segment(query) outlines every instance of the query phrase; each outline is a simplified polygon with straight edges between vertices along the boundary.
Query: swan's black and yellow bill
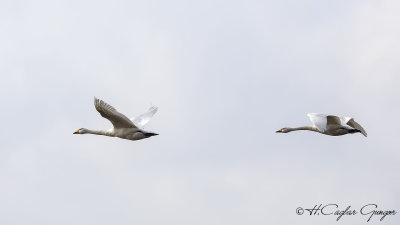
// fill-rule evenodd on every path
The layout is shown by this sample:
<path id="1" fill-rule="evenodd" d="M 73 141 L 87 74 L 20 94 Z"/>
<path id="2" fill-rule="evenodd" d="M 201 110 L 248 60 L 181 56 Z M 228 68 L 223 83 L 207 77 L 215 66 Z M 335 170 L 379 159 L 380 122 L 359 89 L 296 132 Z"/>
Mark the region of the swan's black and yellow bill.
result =
<path id="1" fill-rule="evenodd" d="M 80 129 L 79 131 L 79 129 L 72 134 L 79 134 Z"/>
<path id="2" fill-rule="evenodd" d="M 281 130 L 276 131 L 276 133 L 282 133 L 282 130 L 284 129 L 279 129 Z"/>

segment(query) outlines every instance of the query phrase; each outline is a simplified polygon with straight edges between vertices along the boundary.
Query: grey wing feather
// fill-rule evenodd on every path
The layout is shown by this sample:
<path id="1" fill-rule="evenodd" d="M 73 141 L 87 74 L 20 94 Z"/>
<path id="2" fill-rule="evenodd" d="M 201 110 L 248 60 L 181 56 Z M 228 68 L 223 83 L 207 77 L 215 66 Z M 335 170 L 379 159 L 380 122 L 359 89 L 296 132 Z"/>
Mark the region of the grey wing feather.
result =
<path id="1" fill-rule="evenodd" d="M 328 116 L 327 117 L 327 130 L 333 130 L 337 129 L 341 127 L 343 127 L 343 125 L 340 118 L 336 116 L 330 115 Z"/>
<path id="2" fill-rule="evenodd" d="M 360 126 L 357 122 L 356 123 L 352 117 L 347 123 L 347 125 L 348 125 L 353 128 L 358 130 L 361 131 L 362 134 L 366 137 L 367 137 L 367 133 L 366 132 L 361 125 Z"/>
<path id="3" fill-rule="evenodd" d="M 126 116 L 119 112 L 114 108 L 110 105 L 100 99 L 94 98 L 94 104 L 96 109 L 100 114 L 103 117 L 107 119 L 113 124 L 114 128 L 137 128 Z"/>
<path id="4" fill-rule="evenodd" d="M 140 127 L 144 127 L 145 123 L 146 125 L 154 115 L 157 112 L 158 108 L 154 106 L 152 106 L 144 113 L 137 117 L 131 118 L 131 120 L 136 126 Z"/>
<path id="5" fill-rule="evenodd" d="M 327 126 L 341 126 L 341 121 L 339 117 L 330 115 L 328 116 L 327 117 Z"/>

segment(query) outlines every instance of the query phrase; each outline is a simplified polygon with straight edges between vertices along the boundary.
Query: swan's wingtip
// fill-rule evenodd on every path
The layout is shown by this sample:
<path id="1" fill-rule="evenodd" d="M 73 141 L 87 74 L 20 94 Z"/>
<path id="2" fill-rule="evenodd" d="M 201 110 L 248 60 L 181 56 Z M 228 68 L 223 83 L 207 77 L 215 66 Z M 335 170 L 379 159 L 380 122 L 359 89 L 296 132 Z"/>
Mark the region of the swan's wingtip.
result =
<path id="1" fill-rule="evenodd" d="M 158 107 L 152 104 L 151 105 L 149 109 L 149 111 L 153 111 L 157 112 L 158 111 Z"/>

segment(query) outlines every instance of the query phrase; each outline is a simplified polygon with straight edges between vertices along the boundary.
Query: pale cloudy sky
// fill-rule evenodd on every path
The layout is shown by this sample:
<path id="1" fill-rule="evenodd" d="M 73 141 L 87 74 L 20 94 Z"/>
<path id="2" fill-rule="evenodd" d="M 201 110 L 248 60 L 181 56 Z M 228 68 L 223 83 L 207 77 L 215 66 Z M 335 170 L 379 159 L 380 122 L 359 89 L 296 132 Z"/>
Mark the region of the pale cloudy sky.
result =
<path id="1" fill-rule="evenodd" d="M 358 211 L 364 204 L 375 203 L 383 210 L 400 210 L 400 167 L 399 134 L 400 34 L 400 2 L 394 0 L 368 1 L 214 1 L 73 1 L 34 1 L 2 0 L 0 5 L 0 91 L 2 126 L 0 148 L 0 224 L 48 225 L 93 224 L 191 225 L 339 224 L 334 216 L 296 216 L 296 208 L 335 203 L 343 210 L 349 205 Z M 71 135 L 77 128 L 107 129 L 112 125 L 100 116 L 92 105 L 95 95 L 129 116 L 139 115 L 152 104 L 159 106 L 159 111 L 146 128 L 161 135 L 136 142 L 91 135 Z M 359 134 L 333 137 L 307 132 L 275 134 L 280 127 L 309 125 L 307 112 L 315 112 L 352 116 L 368 130 L 368 139 Z M 340 224 L 366 224 L 367 216 L 358 215 L 341 218 Z M 369 224 L 397 225 L 400 221 L 400 214 L 386 218 L 381 222 L 375 216 Z"/>

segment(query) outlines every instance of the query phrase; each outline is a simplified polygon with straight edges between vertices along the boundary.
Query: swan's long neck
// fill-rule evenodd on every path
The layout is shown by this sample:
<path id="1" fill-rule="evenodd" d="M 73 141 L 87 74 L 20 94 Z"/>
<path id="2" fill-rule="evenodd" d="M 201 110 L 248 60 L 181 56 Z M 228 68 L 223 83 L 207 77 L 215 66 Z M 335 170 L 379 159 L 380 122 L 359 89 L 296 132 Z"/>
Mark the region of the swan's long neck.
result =
<path id="1" fill-rule="evenodd" d="M 86 129 L 86 133 L 98 135 L 113 136 L 110 132 L 102 130 L 92 130 Z"/>
<path id="2" fill-rule="evenodd" d="M 291 128 L 287 128 L 287 132 L 295 131 L 300 130 L 307 130 L 316 132 L 320 132 L 316 127 L 310 126 L 301 126 L 303 127 Z"/>

